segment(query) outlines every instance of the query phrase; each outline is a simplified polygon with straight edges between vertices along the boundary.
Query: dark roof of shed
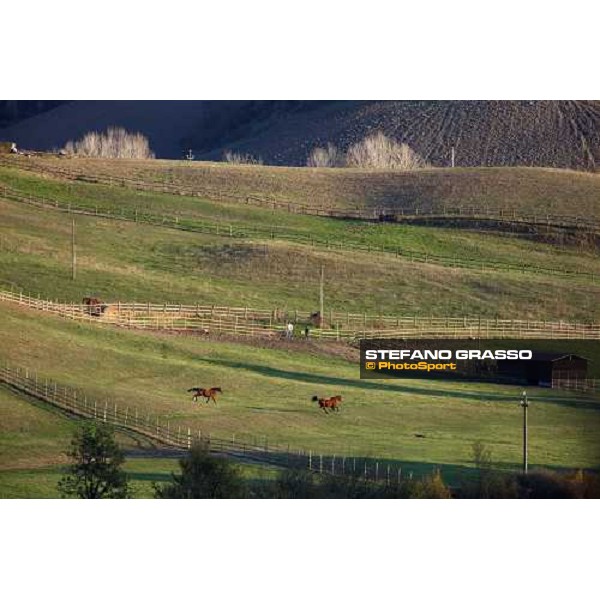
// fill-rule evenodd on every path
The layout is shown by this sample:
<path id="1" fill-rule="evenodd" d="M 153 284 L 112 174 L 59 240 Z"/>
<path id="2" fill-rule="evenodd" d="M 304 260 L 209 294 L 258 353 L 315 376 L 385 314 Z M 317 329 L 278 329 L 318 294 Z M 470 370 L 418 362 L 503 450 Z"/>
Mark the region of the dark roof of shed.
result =
<path id="1" fill-rule="evenodd" d="M 575 359 L 580 360 L 587 360 L 587 359 L 578 355 L 571 353 L 563 353 L 543 352 L 533 351 L 532 356 L 532 360 L 537 361 L 541 361 L 552 362 L 563 359 L 567 359 L 571 360 Z"/>

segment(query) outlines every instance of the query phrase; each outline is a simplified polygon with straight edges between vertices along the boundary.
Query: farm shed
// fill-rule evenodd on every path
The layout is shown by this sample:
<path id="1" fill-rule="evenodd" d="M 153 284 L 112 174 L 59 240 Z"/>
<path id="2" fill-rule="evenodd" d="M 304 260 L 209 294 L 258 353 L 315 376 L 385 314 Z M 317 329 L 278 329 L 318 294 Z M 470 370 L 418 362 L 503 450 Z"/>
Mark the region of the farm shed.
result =
<path id="1" fill-rule="evenodd" d="M 547 387 L 551 387 L 553 380 L 570 380 L 583 379 L 587 378 L 588 359 L 571 353 L 533 352 L 532 360 L 523 361 L 514 360 L 502 361 L 497 361 L 499 375 L 525 380 L 530 385 L 535 385 Z"/>

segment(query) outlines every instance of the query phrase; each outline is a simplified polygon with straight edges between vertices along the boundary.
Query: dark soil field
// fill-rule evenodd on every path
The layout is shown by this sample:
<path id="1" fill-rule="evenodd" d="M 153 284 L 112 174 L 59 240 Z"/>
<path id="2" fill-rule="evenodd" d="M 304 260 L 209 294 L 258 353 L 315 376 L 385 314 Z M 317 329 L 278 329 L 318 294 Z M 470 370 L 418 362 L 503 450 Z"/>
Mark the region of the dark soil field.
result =
<path id="1" fill-rule="evenodd" d="M 221 160 L 226 148 L 250 153 L 273 165 L 304 165 L 312 147 L 333 143 L 343 150 L 374 131 L 380 131 L 410 145 L 434 166 L 449 166 L 452 146 L 456 151 L 456 165 L 462 167 L 501 166 L 541 166 L 595 171 L 600 163 L 600 103 L 596 101 L 529 101 L 332 101 L 326 102 L 266 101 L 214 102 L 89 101 L 68 103 L 0 131 L 0 139 L 16 140 L 21 146 L 41 150 L 51 150 L 89 131 L 116 125 L 144 133 L 159 158 L 180 158 L 188 148 L 193 148 L 197 158 Z"/>

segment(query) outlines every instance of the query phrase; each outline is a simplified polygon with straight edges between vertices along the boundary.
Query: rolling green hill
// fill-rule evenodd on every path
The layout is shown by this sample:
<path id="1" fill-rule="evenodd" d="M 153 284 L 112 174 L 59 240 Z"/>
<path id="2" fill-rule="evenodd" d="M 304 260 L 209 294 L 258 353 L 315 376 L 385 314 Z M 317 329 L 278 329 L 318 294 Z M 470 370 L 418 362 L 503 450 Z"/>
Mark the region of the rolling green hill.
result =
<path id="1" fill-rule="evenodd" d="M 520 412 L 517 404 L 520 389 L 502 385 L 447 382 L 358 380 L 358 366 L 333 355 L 328 357 L 301 344 L 296 351 L 185 336 L 161 336 L 128 331 L 109 330 L 0 305 L 4 343 L 0 349 L 0 360 L 37 370 L 37 374 L 77 388 L 91 400 L 117 399 L 122 407 L 170 420 L 171 427 L 183 426 L 228 439 L 235 434 L 237 441 L 277 444 L 340 455 L 400 460 L 416 470 L 426 471 L 436 464 L 455 472 L 458 467 L 470 467 L 472 444 L 482 439 L 502 466 L 517 465 L 520 455 Z M 531 463 L 556 467 L 592 467 L 598 465 L 598 429 L 600 415 L 598 403 L 555 390 L 531 390 Z M 221 385 L 224 393 L 217 406 L 193 403 L 185 390 L 194 385 Z M 312 395 L 340 393 L 345 397 L 341 414 L 325 415 L 310 401 Z"/>
<path id="2" fill-rule="evenodd" d="M 79 178 L 117 183 L 129 187 L 137 185 L 162 191 L 175 191 L 221 201 L 233 200 L 242 201 L 253 194 L 261 198 L 325 208 L 361 208 L 388 207 L 425 210 L 476 206 L 482 208 L 499 209 L 528 213 L 578 216 L 598 220 L 600 213 L 600 174 L 543 168 L 441 168 L 402 172 L 355 169 L 322 169 L 275 167 L 218 163 L 149 160 L 124 160 L 35 158 L 14 157 L 4 163 L 59 177 Z"/>
<path id="3" fill-rule="evenodd" d="M 538 241 L 532 236 L 418 225 L 374 223 L 311 216 L 239 202 L 252 193 L 327 206 L 381 205 L 393 201 L 410 207 L 477 203 L 596 218 L 599 199 L 598 175 L 536 169 L 436 170 L 406 175 L 352 171 L 267 168 L 153 162 L 32 159 L 0 167 L 0 182 L 9 197 L 0 198 L 0 287 L 78 303 L 84 295 L 98 295 L 107 301 L 232 305 L 293 311 L 319 309 L 319 269 L 325 267 L 325 307 L 343 312 L 591 321 L 600 319 L 600 255 L 594 245 L 578 247 Z M 472 468 L 472 445 L 482 439 L 500 466 L 513 469 L 520 459 L 518 388 L 476 383 L 360 380 L 352 351 L 333 342 L 290 342 L 160 334 L 102 328 L 0 303 L 1 359 L 80 390 L 93 400 L 113 399 L 144 414 L 168 419 L 173 427 L 184 427 L 240 442 L 280 444 L 331 455 L 399 461 L 409 472 L 427 473 L 439 465 L 450 480 Z M 53 496 L 63 462 L 60 453 L 74 423 L 0 390 L 6 414 L 0 440 L 7 462 L 0 466 L 0 486 L 6 496 Z M 600 463 L 600 404 L 552 389 L 531 390 L 531 464 L 554 468 L 596 468 Z M 128 459 L 138 495 L 150 495 L 150 482 L 164 478 L 174 461 Z M 221 385 L 225 392 L 217 407 L 193 403 L 185 390 L 196 385 Z M 344 395 L 341 414 L 323 415 L 310 400 L 312 395 Z M 78 276 L 71 278 L 71 231 L 75 221 Z M 156 189 L 136 190 L 138 183 L 157 184 Z M 45 205 L 27 204 L 33 197 Z"/>
<path id="4" fill-rule="evenodd" d="M 71 281 L 71 217 L 66 213 L 33 207 L 8 200 L 0 200 L 0 286 L 40 294 L 45 297 L 78 302 L 84 295 L 97 294 L 109 301 L 176 302 L 307 310 L 317 310 L 320 266 L 326 267 L 326 307 L 341 311 L 408 315 L 466 316 L 477 315 L 505 318 L 540 318 L 590 321 L 598 318 L 600 259 L 594 251 L 560 248 L 523 239 L 441 228 L 340 221 L 198 199 L 131 191 L 107 186 L 44 180 L 0 170 L 0 181 L 26 192 L 34 192 L 64 203 L 75 202 L 93 211 L 97 207 L 122 213 L 136 207 L 155 215 L 176 215 L 184 222 L 201 225 L 222 223 L 219 235 L 182 231 L 172 228 L 90 216 L 76 216 L 78 267 L 77 281 Z M 229 224 L 248 232 L 244 238 L 230 238 Z M 561 271 L 586 271 L 587 277 L 564 277 Z M 454 267 L 459 259 L 472 261 L 472 268 Z M 399 248 L 402 255 L 378 251 L 382 248 Z"/>

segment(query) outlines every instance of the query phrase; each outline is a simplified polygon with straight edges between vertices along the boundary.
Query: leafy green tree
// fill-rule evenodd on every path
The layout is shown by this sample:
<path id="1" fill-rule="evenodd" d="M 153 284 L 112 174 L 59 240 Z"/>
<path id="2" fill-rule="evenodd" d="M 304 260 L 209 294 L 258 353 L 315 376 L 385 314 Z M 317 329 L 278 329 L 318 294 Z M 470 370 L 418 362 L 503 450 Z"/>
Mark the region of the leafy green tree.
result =
<path id="1" fill-rule="evenodd" d="M 75 433 L 71 442 L 71 446 L 67 454 L 73 461 L 69 467 L 66 475 L 59 481 L 58 488 L 63 497 L 70 497 L 86 499 L 111 498 L 128 498 L 128 484 L 126 475 L 121 467 L 124 461 L 124 455 L 114 438 L 114 432 L 109 426 L 93 422 L 85 422 Z"/>
<path id="2" fill-rule="evenodd" d="M 179 461 L 181 472 L 177 474 L 172 474 L 172 481 L 163 485 L 154 485 L 155 497 L 176 499 L 239 498 L 244 496 L 245 488 L 243 479 L 237 467 L 229 460 L 211 455 L 206 444 L 196 444 L 191 449 L 189 453 Z"/>

